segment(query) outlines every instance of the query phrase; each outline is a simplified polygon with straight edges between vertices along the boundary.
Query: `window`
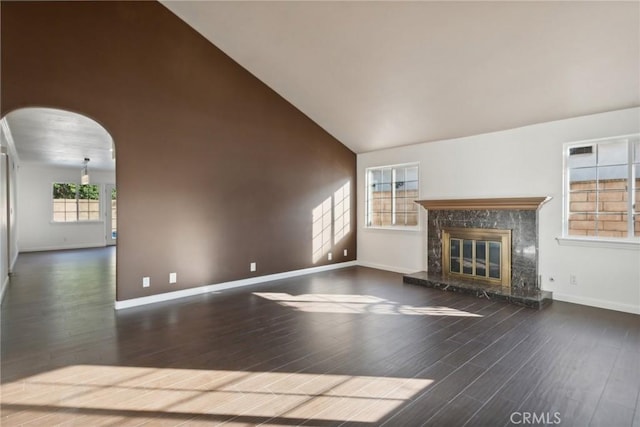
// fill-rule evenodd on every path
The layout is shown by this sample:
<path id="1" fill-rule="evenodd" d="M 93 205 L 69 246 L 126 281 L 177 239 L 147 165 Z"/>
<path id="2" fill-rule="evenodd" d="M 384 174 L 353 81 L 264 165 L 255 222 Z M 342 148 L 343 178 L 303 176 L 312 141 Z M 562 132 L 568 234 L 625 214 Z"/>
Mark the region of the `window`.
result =
<path id="1" fill-rule="evenodd" d="M 82 185 L 71 183 L 53 183 L 53 222 L 62 222 L 95 221 L 100 220 L 100 189 L 98 185 Z"/>
<path id="2" fill-rule="evenodd" d="M 416 227 L 418 223 L 418 206 L 414 202 L 419 196 L 418 174 L 419 170 L 418 164 L 399 165 L 371 168 L 366 169 L 366 215 L 365 222 L 367 227 Z"/>
<path id="3" fill-rule="evenodd" d="M 117 239 L 117 192 L 116 188 L 112 188 L 111 191 L 111 239 Z"/>
<path id="4" fill-rule="evenodd" d="M 636 202 L 640 197 L 640 134 L 565 145 L 565 194 L 564 235 L 569 237 L 606 238 L 621 238 L 634 239 L 640 237 L 640 215 Z"/>

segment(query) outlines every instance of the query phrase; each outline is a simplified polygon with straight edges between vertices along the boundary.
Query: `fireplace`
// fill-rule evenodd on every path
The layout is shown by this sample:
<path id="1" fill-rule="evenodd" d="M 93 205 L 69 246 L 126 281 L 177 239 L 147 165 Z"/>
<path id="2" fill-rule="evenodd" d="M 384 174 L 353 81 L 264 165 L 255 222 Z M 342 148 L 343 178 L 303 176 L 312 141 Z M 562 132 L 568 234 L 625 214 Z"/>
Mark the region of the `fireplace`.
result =
<path id="1" fill-rule="evenodd" d="M 480 281 L 491 284 L 509 287 L 511 283 L 511 230 L 474 228 L 444 228 L 442 232 L 442 256 L 443 274 Z"/>
<path id="2" fill-rule="evenodd" d="M 433 200 L 423 200 L 415 201 L 428 210 L 427 233 L 427 271 L 420 272 L 405 276 L 403 281 L 446 290 L 472 293 L 478 296 L 492 297 L 520 304 L 539 308 L 551 299 L 551 292 L 541 291 L 538 270 L 538 210 L 550 197 L 528 197 L 524 198 Z"/>

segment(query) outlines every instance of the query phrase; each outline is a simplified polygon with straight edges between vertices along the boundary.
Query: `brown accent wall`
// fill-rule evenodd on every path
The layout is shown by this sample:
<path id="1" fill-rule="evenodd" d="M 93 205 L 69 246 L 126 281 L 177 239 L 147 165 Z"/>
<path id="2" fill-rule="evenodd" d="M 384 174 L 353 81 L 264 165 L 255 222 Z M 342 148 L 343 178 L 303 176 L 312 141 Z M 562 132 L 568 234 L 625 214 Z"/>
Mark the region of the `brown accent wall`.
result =
<path id="1" fill-rule="evenodd" d="M 332 247 L 333 263 L 356 259 L 355 195 L 356 155 L 157 2 L 1 2 L 1 98 L 2 116 L 17 108 L 37 106 L 59 108 L 85 114 L 102 124 L 115 139 L 117 155 L 118 216 L 117 299 L 122 300 L 209 284 L 327 264 L 326 256 L 314 265 L 312 258 L 312 211 L 346 183 L 350 183 L 350 233 Z M 169 272 L 178 272 L 178 285 L 168 285 Z M 151 287 L 142 289 L 142 276 L 151 276 Z M 258 272 L 249 273 L 249 262 L 257 262 Z"/>

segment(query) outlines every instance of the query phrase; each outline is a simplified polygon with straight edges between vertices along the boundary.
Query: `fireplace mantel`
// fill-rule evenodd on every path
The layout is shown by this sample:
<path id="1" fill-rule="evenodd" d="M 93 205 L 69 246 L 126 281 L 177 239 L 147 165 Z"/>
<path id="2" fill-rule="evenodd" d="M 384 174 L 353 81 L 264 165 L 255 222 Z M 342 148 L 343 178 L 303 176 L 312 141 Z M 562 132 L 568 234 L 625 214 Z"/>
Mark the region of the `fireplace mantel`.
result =
<path id="1" fill-rule="evenodd" d="M 416 200 L 416 202 L 428 210 L 521 210 L 537 210 L 543 204 L 550 200 L 552 197 L 510 197 L 508 198 L 495 198 L 473 199 L 450 199 L 428 200 Z"/>

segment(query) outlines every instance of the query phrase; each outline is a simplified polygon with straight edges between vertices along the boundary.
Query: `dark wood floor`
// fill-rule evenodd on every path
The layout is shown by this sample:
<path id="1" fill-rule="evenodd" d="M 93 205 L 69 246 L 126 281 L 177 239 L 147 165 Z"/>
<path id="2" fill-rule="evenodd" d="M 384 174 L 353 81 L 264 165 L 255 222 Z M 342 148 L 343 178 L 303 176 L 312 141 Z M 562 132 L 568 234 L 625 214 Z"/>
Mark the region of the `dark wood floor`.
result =
<path id="1" fill-rule="evenodd" d="M 556 302 L 543 312 L 404 284 L 401 275 L 367 268 L 355 267 L 119 311 L 113 311 L 115 250 L 111 248 L 21 255 L 2 307 L 1 425 L 13 425 L 235 425 L 464 426 L 541 425 L 545 423 L 566 426 L 640 426 L 640 316 Z"/>

